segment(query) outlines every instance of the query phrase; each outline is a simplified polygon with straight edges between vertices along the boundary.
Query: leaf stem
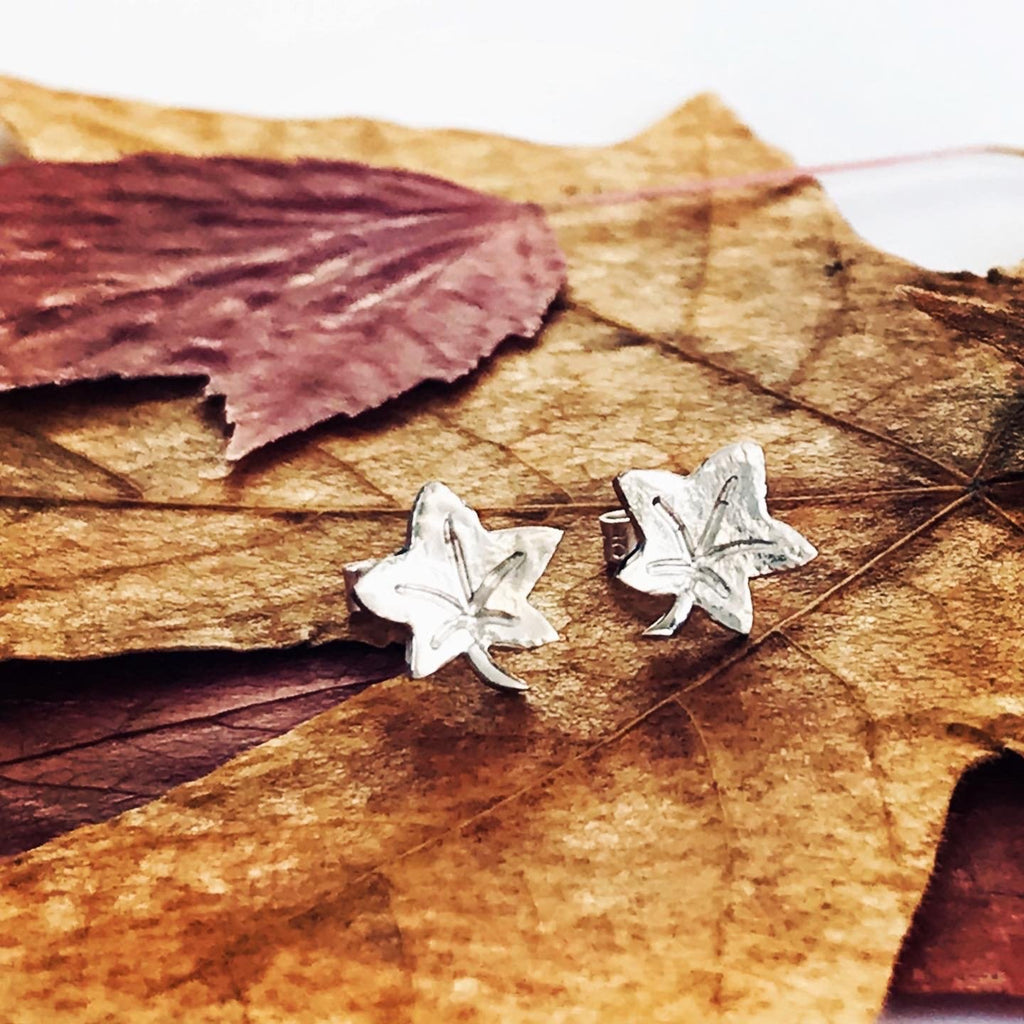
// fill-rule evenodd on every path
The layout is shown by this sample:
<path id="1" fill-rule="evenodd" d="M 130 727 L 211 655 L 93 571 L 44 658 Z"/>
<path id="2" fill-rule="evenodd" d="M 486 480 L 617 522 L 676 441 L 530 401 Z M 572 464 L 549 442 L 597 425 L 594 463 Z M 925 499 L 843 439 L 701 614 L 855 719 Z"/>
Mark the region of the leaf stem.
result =
<path id="1" fill-rule="evenodd" d="M 487 685 L 504 692 L 522 692 L 528 689 L 528 685 L 523 681 L 499 668 L 492 660 L 486 650 L 478 643 L 474 643 L 466 652 L 469 661 L 476 672 Z"/>
<path id="2" fill-rule="evenodd" d="M 781 187 L 814 179 L 820 175 L 851 172 L 980 155 L 994 155 L 1024 158 L 1024 149 L 1004 145 L 982 144 L 955 147 L 875 158 L 782 168 L 724 177 L 699 179 L 648 189 L 590 194 L 545 204 L 548 212 L 561 212 L 583 207 L 618 205 L 702 195 L 716 191 L 735 191 L 753 188 Z"/>

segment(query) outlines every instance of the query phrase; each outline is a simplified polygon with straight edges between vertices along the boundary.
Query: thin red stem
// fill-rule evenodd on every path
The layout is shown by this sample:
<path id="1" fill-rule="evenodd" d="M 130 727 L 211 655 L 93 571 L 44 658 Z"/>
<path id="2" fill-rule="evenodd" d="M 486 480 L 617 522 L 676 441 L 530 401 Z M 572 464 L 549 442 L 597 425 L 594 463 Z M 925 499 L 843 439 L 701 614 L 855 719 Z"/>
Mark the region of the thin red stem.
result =
<path id="1" fill-rule="evenodd" d="M 547 205 L 550 210 L 570 209 L 580 207 L 616 205 L 701 195 L 716 191 L 733 191 L 751 188 L 778 187 L 813 179 L 821 175 L 883 168 L 908 164 L 982 155 L 998 155 L 1024 157 L 1024 149 L 999 145 L 973 145 L 861 160 L 792 167 L 725 177 L 700 179 L 655 188 L 630 191 L 599 193 L 575 197 Z"/>

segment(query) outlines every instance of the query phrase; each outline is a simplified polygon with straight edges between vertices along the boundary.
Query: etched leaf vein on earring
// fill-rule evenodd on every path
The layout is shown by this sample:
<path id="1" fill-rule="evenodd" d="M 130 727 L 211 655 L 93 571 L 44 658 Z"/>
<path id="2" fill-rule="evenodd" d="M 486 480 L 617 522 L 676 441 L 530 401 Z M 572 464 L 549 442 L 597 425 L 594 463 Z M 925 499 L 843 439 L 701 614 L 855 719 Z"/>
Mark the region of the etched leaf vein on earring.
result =
<path id="1" fill-rule="evenodd" d="M 697 543 L 694 544 L 684 520 L 665 497 L 659 494 L 652 499 L 652 504 L 666 515 L 676 528 L 675 537 L 682 542 L 681 551 L 687 558 L 671 559 L 660 559 L 650 562 L 650 572 L 654 575 L 673 575 L 682 570 L 692 570 L 695 576 L 700 577 L 724 598 L 730 597 L 732 591 L 725 579 L 707 563 L 735 549 L 760 546 L 769 546 L 772 542 L 768 539 L 751 537 L 716 545 L 715 542 L 720 531 L 729 502 L 729 496 L 739 477 L 733 474 L 723 483 Z"/>
<path id="2" fill-rule="evenodd" d="M 448 515 L 444 521 L 443 536 L 463 591 L 461 597 L 436 588 L 420 584 L 395 584 L 395 592 L 400 594 L 417 593 L 450 605 L 460 613 L 444 624 L 429 640 L 431 648 L 438 649 L 457 629 L 465 629 L 473 635 L 472 623 L 489 623 L 514 620 L 514 616 L 499 609 L 487 609 L 486 603 L 506 578 L 525 558 L 525 552 L 515 551 L 487 572 L 477 587 L 473 587 L 463 545 L 455 529 L 453 515 Z"/>

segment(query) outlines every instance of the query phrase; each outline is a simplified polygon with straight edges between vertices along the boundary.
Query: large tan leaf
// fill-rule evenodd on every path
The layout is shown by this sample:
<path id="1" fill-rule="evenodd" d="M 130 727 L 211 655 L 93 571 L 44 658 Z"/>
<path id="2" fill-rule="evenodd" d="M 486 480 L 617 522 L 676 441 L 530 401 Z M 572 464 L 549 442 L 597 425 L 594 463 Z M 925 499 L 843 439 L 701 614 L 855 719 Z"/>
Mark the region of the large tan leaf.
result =
<path id="1" fill-rule="evenodd" d="M 422 480 L 441 478 L 481 510 L 487 526 L 542 520 L 568 532 L 534 597 L 564 641 L 505 659 L 534 686 L 521 702 L 490 693 L 457 664 L 430 680 L 386 682 L 151 805 L 48 844 L 4 868 L 2 996 L 11 1020 L 408 1021 L 870 1021 L 881 1004 L 894 958 L 928 876 L 947 800 L 961 771 L 992 749 L 1024 740 L 1019 608 L 1024 566 L 1020 482 L 1011 470 L 1021 371 L 1009 352 L 916 308 L 906 287 L 951 296 L 974 285 L 904 265 L 857 240 L 816 186 L 641 206 L 554 208 L 570 195 L 783 165 L 715 100 L 701 97 L 633 141 L 604 150 L 554 149 L 463 133 L 417 132 L 365 122 L 268 123 L 63 96 L 10 81 L 0 85 L 0 110 L 40 157 L 104 158 L 135 148 L 343 157 L 398 164 L 549 206 L 571 266 L 564 305 L 535 344 L 509 347 L 461 387 L 420 390 L 357 422 L 333 422 L 229 476 L 220 475 L 220 428 L 191 389 L 166 385 L 85 388 L 4 398 L 0 635 L 6 655 L 82 657 L 135 648 L 278 645 L 350 635 L 341 590 L 341 563 L 398 546 L 409 501 Z M 755 636 L 747 642 L 696 616 L 675 641 L 640 641 L 653 605 L 606 579 L 594 517 L 611 504 L 610 476 L 629 467 L 689 469 L 718 446 L 748 436 L 766 446 L 774 510 L 822 552 L 807 568 L 755 582 Z"/>

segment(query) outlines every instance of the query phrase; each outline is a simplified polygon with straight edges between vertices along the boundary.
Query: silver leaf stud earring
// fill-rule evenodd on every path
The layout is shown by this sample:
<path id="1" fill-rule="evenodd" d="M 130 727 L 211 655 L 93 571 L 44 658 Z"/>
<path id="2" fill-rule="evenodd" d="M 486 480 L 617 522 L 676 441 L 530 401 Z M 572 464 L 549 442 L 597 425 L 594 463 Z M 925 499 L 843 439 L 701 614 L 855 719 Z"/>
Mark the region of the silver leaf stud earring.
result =
<path id="1" fill-rule="evenodd" d="M 550 560 L 564 532 L 551 527 L 522 527 L 490 531 L 483 529 L 478 516 L 441 482 L 430 482 L 420 490 L 411 513 L 406 547 L 383 559 L 353 563 L 345 568 L 349 591 L 357 605 L 382 618 L 408 625 L 412 631 L 405 650 L 411 675 L 417 679 L 431 674 L 462 653 L 485 683 L 502 691 L 524 691 L 528 684 L 497 667 L 488 654 L 491 645 L 530 649 L 558 639 L 558 634 L 542 614 L 526 600 Z"/>
<path id="2" fill-rule="evenodd" d="M 767 484 L 763 449 L 753 441 L 744 441 L 719 449 L 687 477 L 660 470 L 631 470 L 616 477 L 613 486 L 627 508 L 602 515 L 606 559 L 620 581 L 638 591 L 674 597 L 673 606 L 644 632 L 651 636 L 671 636 L 686 620 L 694 604 L 702 608 L 718 623 L 747 635 L 753 627 L 753 612 L 749 578 L 803 565 L 815 557 L 818 551 L 796 530 L 770 516 L 766 502 Z"/>

